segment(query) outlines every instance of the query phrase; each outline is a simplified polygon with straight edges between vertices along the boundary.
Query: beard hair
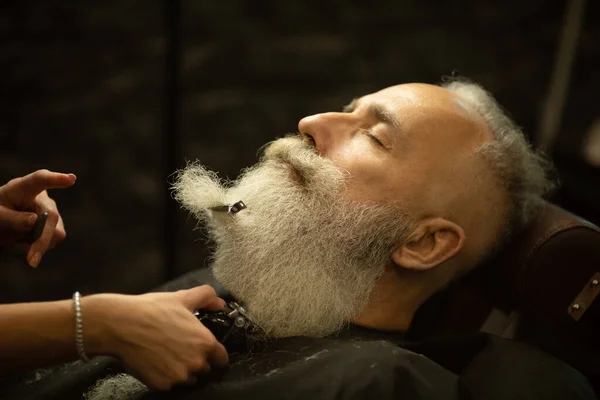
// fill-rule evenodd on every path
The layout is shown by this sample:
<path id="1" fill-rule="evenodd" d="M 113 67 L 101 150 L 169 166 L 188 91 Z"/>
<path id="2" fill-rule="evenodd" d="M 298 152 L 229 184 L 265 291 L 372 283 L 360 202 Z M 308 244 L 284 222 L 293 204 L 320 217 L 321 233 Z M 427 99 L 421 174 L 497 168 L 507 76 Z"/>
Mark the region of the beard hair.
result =
<path id="1" fill-rule="evenodd" d="M 83 397 L 86 400 L 132 400 L 139 399 L 149 391 L 148 387 L 132 376 L 124 373 L 107 377 L 97 382 Z"/>
<path id="2" fill-rule="evenodd" d="M 178 173 L 174 186 L 174 197 L 201 222 L 205 223 L 209 236 L 216 245 L 212 265 L 214 277 L 238 300 L 246 305 L 251 319 L 268 337 L 305 336 L 322 337 L 334 333 L 360 314 L 368 302 L 371 291 L 390 263 L 393 250 L 399 246 L 412 225 L 410 216 L 398 204 L 360 203 L 347 199 L 349 174 L 315 152 L 314 148 L 297 137 L 287 137 L 270 143 L 258 164 L 245 170 L 236 181 L 222 183 L 214 173 L 197 164 L 190 165 Z M 233 216 L 207 210 L 211 207 L 232 203 L 243 200 L 248 208 Z"/>

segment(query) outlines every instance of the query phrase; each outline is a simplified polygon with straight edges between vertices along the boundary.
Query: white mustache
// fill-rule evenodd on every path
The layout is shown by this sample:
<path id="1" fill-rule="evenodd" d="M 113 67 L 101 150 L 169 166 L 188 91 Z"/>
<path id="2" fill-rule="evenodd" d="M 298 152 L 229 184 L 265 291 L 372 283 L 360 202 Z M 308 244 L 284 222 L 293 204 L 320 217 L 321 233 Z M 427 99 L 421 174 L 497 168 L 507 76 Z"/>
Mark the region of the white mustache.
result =
<path id="1" fill-rule="evenodd" d="M 269 162 L 287 163 L 302 177 L 302 182 L 310 186 L 315 177 L 319 176 L 319 172 L 326 168 L 331 170 L 334 166 L 331 161 L 319 155 L 314 147 L 297 135 L 285 137 L 272 142 L 265 146 L 263 155 L 260 161 Z M 346 181 L 350 177 L 349 173 L 341 168 L 335 167 L 340 175 L 344 175 Z"/>

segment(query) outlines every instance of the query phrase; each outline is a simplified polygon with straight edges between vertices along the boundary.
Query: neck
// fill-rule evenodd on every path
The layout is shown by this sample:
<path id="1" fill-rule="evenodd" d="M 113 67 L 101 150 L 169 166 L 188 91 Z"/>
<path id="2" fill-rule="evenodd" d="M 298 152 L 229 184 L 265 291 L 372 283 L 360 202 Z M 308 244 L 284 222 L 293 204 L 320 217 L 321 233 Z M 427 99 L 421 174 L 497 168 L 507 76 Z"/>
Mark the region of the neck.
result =
<path id="1" fill-rule="evenodd" d="M 398 269 L 397 267 L 389 266 L 382 277 L 378 280 L 372 292 L 367 305 L 361 314 L 351 322 L 357 325 L 378 330 L 387 331 L 403 332 L 408 330 L 415 314 L 419 307 L 443 285 L 433 283 L 423 272 L 416 272 Z"/>

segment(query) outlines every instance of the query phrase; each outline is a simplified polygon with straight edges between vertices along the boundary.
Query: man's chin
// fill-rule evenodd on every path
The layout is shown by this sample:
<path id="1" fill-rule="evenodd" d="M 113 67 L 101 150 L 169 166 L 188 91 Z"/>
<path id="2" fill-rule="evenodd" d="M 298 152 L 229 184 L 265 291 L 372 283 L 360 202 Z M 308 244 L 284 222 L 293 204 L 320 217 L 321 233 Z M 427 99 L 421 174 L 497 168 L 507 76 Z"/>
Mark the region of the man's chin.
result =
<path id="1" fill-rule="evenodd" d="M 293 279 L 293 272 L 289 269 L 278 268 L 280 274 L 270 274 L 274 270 L 267 271 L 256 268 L 252 276 L 252 283 L 248 284 L 247 279 L 239 279 L 241 276 L 226 267 L 213 269 L 214 276 L 246 309 L 251 322 L 259 328 L 255 333 L 257 337 L 278 338 L 297 336 L 324 337 L 335 333 L 341 329 L 362 310 L 364 301 L 368 296 L 371 277 L 366 275 L 361 287 L 356 287 L 356 293 L 342 282 L 337 282 L 326 277 L 324 273 L 308 274 L 302 278 Z M 310 275 L 316 275 L 314 280 L 310 280 Z"/>

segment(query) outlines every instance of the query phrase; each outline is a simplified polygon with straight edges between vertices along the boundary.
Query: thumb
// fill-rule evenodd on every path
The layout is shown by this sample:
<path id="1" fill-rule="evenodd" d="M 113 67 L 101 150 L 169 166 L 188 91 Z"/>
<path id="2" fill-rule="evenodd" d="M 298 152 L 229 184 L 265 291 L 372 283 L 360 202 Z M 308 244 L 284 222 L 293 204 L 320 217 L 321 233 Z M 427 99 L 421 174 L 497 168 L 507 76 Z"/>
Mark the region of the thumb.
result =
<path id="1" fill-rule="evenodd" d="M 24 212 L 16 211 L 4 206 L 0 206 L 0 228 L 11 230 L 15 232 L 21 232 L 25 233 L 31 231 L 33 228 L 37 219 L 37 214 L 30 212 Z"/>
<path id="2" fill-rule="evenodd" d="M 217 296 L 215 290 L 211 286 L 205 285 L 186 290 L 178 291 L 182 299 L 183 305 L 191 311 L 194 311 L 200 309 L 204 309 L 213 311 L 217 311 L 221 309 L 225 306 L 225 301 Z"/>

